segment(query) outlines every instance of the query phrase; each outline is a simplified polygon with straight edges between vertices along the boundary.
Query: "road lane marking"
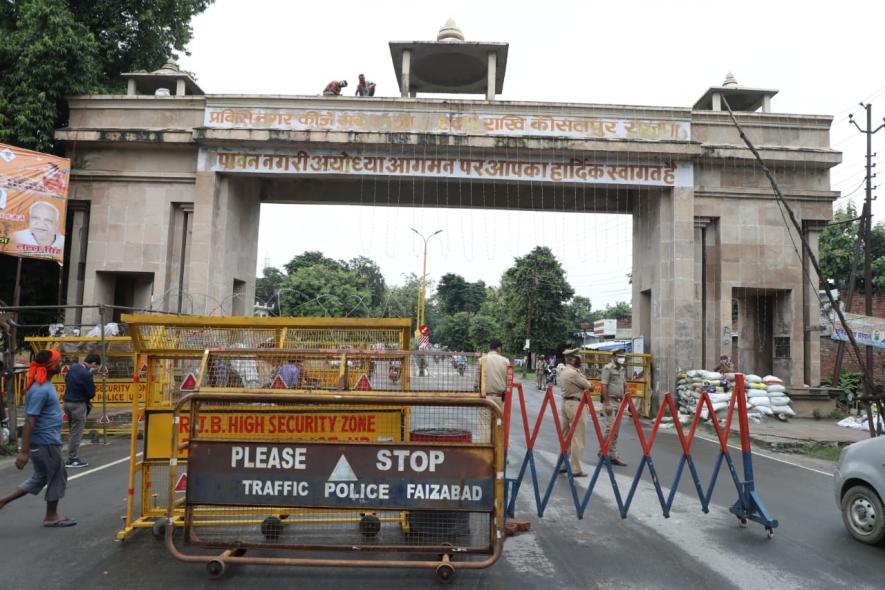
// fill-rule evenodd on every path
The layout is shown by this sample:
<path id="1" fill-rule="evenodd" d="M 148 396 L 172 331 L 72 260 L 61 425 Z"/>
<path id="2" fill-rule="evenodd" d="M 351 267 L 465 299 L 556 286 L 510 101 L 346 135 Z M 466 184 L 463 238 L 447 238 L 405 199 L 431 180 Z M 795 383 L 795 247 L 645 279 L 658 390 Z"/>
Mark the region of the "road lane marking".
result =
<path id="1" fill-rule="evenodd" d="M 116 465 L 130 460 L 130 455 L 122 458 L 89 470 L 84 472 L 79 473 L 75 475 L 68 477 L 68 482 L 79 478 L 99 471 Z M 143 454 L 140 452 L 136 454 L 136 457 Z"/>
<path id="2" fill-rule="evenodd" d="M 789 465 L 827 476 L 832 478 L 834 474 L 782 459 L 760 451 L 753 448 L 752 453 L 753 455 Z M 696 438 L 718 445 L 719 441 L 696 433 Z M 729 444 L 728 447 L 741 452 L 741 447 L 735 445 Z"/>

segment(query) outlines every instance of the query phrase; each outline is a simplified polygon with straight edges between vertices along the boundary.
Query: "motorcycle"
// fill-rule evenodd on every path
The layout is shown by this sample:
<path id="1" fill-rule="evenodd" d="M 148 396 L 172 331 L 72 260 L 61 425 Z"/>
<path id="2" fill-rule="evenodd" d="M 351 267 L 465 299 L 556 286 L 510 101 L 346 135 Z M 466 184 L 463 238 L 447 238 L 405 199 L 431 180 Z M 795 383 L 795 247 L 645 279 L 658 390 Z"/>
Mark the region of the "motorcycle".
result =
<path id="1" fill-rule="evenodd" d="M 556 385 L 557 377 L 557 370 L 553 367 L 547 366 L 544 371 L 545 381 L 545 385 Z"/>
<path id="2" fill-rule="evenodd" d="M 388 371 L 388 377 L 391 382 L 397 383 L 401 375 L 401 367 L 397 364 L 391 364 Z"/>

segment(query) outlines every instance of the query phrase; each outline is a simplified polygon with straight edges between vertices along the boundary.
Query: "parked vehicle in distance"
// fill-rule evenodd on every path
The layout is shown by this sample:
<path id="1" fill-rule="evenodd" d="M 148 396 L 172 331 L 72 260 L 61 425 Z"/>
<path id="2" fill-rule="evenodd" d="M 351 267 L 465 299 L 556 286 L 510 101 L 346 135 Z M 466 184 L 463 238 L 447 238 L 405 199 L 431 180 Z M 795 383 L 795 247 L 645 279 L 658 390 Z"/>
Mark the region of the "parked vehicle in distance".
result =
<path id="1" fill-rule="evenodd" d="M 841 509 L 843 522 L 847 530 L 856 540 L 871 545 L 885 542 L 885 509 L 882 502 L 885 497 L 885 435 L 851 444 L 842 450 L 834 476 L 834 488 L 837 504 Z"/>

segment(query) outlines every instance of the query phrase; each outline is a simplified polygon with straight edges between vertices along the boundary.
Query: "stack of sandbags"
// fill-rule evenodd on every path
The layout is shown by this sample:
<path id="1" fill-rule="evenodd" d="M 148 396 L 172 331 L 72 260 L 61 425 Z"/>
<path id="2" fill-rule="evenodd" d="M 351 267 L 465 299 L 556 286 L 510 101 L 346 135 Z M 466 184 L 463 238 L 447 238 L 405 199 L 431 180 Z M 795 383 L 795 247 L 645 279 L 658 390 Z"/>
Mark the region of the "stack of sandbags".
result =
<path id="1" fill-rule="evenodd" d="M 776 416 L 782 419 L 795 416 L 795 413 L 790 406 L 790 399 L 786 393 L 786 389 L 781 379 L 773 375 L 761 376 L 750 374 L 745 376 L 745 381 L 749 405 L 756 411 L 766 416 Z"/>
<path id="2" fill-rule="evenodd" d="M 735 385 L 735 377 L 734 373 L 721 374 L 715 371 L 697 370 L 691 370 L 677 374 L 677 400 L 680 416 L 684 415 L 689 418 L 696 412 L 702 391 L 707 392 L 718 420 L 722 421 L 726 419 L 729 405 Z M 757 389 L 751 389 L 749 380 L 745 378 L 745 385 L 748 395 L 760 396 L 765 398 L 765 402 L 759 401 L 760 406 L 771 406 L 766 387 L 758 376 L 752 376 L 757 384 Z M 748 410 L 748 418 L 755 423 L 759 422 L 763 414 L 768 414 L 764 410 L 751 406 Z M 705 403 L 700 412 L 702 420 L 710 420 L 709 411 Z"/>

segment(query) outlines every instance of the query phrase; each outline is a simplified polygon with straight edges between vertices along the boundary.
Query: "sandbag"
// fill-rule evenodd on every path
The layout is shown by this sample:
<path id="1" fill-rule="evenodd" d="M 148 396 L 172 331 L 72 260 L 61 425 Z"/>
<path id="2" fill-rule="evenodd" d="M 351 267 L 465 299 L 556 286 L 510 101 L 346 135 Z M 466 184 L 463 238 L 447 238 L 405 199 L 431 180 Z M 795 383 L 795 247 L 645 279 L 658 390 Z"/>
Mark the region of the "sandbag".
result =
<path id="1" fill-rule="evenodd" d="M 767 386 L 761 383 L 751 383 L 750 386 L 751 389 L 761 390 L 763 391 L 767 391 Z"/>
<path id="2" fill-rule="evenodd" d="M 765 397 L 765 398 L 769 397 L 766 390 L 755 389 L 751 389 L 747 391 L 747 398 Z"/>
<path id="3" fill-rule="evenodd" d="M 773 375 L 768 375 L 764 377 L 763 376 L 762 382 L 766 384 L 783 384 L 783 381 L 779 378 Z"/>
<path id="4" fill-rule="evenodd" d="M 722 379 L 722 377 L 721 373 L 713 371 L 706 371 L 703 377 L 709 380 L 718 381 Z"/>
<path id="5" fill-rule="evenodd" d="M 795 411 L 789 406 L 785 405 L 783 406 L 779 406 L 772 408 L 772 409 L 775 414 L 784 415 L 792 417 L 796 416 Z"/>
<path id="6" fill-rule="evenodd" d="M 760 406 L 754 409 L 758 410 L 761 413 L 768 416 L 772 416 L 774 415 L 774 411 L 770 407 L 766 406 Z"/>
<path id="7" fill-rule="evenodd" d="M 790 404 L 790 398 L 786 396 L 771 396 L 769 399 L 772 406 L 784 406 Z"/>
<path id="8" fill-rule="evenodd" d="M 709 395 L 710 399 L 714 404 L 723 402 L 728 403 L 731 398 L 731 394 L 725 393 L 715 393 Z"/>
<path id="9" fill-rule="evenodd" d="M 698 377 L 699 371 L 697 370 L 690 370 L 686 373 L 688 377 L 693 378 Z"/>
<path id="10" fill-rule="evenodd" d="M 750 374 L 745 376 L 745 381 L 752 384 L 753 383 L 760 383 L 762 382 L 762 378 L 757 375 L 753 374 Z"/>
<path id="11" fill-rule="evenodd" d="M 756 407 L 767 407 L 771 406 L 771 401 L 767 396 L 765 397 L 757 397 L 749 398 L 748 402 L 751 406 Z"/>
<path id="12" fill-rule="evenodd" d="M 775 384 L 776 385 L 769 385 L 766 389 L 769 394 L 776 393 L 782 393 L 786 391 L 786 389 L 783 385 L 779 385 Z"/>

